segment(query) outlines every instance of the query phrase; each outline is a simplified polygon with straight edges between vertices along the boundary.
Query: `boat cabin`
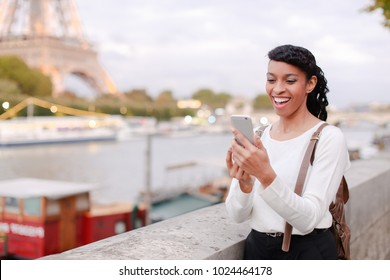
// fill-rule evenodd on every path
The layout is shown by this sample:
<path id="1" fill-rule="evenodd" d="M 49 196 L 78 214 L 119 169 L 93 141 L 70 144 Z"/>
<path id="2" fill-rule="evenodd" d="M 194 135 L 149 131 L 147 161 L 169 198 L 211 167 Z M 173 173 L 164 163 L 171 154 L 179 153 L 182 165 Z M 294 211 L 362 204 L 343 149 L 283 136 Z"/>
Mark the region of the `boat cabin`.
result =
<path id="1" fill-rule="evenodd" d="M 33 259 L 61 252 L 120 233 L 133 229 L 134 220 L 133 209 L 131 204 L 109 205 L 104 207 L 92 206 L 90 196 L 90 192 L 97 189 L 97 185 L 93 184 L 56 181 L 28 178 L 0 181 L 0 254 L 2 258 L 7 257 Z"/>

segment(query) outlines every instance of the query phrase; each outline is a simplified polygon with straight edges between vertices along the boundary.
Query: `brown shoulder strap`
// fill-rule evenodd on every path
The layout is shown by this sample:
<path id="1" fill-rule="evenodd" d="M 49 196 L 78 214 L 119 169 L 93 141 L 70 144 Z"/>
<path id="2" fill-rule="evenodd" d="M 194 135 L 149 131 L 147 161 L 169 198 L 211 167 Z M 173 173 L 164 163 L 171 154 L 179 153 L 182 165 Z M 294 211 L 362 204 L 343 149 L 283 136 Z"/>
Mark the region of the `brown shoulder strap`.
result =
<path id="1" fill-rule="evenodd" d="M 262 125 L 264 126 L 259 126 L 255 131 L 255 135 L 256 133 L 258 137 L 261 138 L 261 137 L 265 130 L 268 126 L 269 125 Z"/>
<path id="2" fill-rule="evenodd" d="M 343 176 L 339 186 L 338 190 L 336 194 L 336 202 L 338 201 L 344 203 L 342 204 L 346 204 L 348 202 L 349 198 L 349 190 L 348 185 L 344 176 Z M 333 206 L 334 208 L 335 203 L 333 201 L 330 206 L 330 210 Z"/>
<path id="3" fill-rule="evenodd" d="M 314 153 L 320 134 L 322 130 L 328 124 L 323 122 L 319 127 L 313 134 L 311 138 L 307 149 L 302 162 L 296 183 L 294 192 L 300 196 L 302 193 L 304 183 L 309 165 L 313 163 L 314 157 Z M 289 223 L 286 222 L 285 230 L 283 239 L 282 250 L 286 252 L 289 251 L 290 241 L 291 241 L 292 227 Z"/>

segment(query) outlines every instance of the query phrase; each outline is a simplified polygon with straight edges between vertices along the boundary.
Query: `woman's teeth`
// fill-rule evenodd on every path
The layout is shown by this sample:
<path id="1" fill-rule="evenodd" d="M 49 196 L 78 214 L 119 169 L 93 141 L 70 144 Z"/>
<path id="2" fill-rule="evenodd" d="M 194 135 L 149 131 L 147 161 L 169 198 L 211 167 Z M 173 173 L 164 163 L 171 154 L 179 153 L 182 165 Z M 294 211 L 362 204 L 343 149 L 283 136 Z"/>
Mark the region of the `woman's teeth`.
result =
<path id="1" fill-rule="evenodd" d="M 291 99 L 289 98 L 274 98 L 274 100 L 276 103 L 280 103 L 281 104 L 289 101 Z"/>

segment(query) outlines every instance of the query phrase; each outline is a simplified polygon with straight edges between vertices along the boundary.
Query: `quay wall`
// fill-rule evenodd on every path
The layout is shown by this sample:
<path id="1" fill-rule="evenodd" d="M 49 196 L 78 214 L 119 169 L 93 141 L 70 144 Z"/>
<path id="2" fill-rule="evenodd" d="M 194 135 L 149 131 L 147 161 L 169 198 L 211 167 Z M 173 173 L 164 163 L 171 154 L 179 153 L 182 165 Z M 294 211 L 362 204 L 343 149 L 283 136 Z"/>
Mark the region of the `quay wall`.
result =
<path id="1" fill-rule="evenodd" d="M 213 259 L 241 259 L 243 254 L 243 246 L 245 238 L 250 230 L 248 223 L 236 224 L 230 221 L 226 214 L 225 205 L 223 203 L 205 208 L 157 223 L 102 240 L 58 254 L 47 256 L 41 259 L 82 260 L 146 260 L 169 259 L 190 260 Z M 351 244 L 352 259 L 363 260 L 373 260 L 390 259 L 390 154 L 383 153 L 374 159 L 353 161 L 351 168 L 346 175 L 350 190 L 350 200 L 347 205 L 347 217 L 352 231 Z"/>

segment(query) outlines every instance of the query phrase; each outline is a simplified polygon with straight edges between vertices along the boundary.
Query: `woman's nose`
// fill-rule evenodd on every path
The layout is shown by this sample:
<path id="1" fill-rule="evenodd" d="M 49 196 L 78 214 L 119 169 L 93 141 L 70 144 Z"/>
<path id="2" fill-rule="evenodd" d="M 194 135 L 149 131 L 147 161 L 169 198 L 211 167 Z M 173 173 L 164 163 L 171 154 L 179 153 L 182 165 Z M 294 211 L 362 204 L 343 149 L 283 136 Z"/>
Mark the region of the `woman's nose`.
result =
<path id="1" fill-rule="evenodd" d="M 277 82 L 274 84 L 273 91 L 274 93 L 279 94 L 285 91 L 285 85 L 281 82 Z"/>

